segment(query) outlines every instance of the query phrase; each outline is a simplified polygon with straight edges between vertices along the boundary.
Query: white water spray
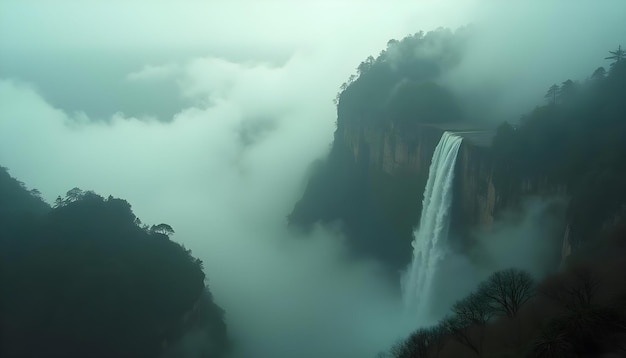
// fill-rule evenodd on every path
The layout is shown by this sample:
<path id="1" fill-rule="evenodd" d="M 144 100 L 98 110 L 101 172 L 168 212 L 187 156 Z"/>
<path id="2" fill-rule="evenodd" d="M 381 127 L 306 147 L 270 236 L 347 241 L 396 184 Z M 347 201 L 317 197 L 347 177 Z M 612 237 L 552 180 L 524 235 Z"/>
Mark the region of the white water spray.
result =
<path id="1" fill-rule="evenodd" d="M 450 208 L 452 203 L 454 171 L 458 150 L 462 141 L 462 138 L 450 132 L 444 132 L 434 152 L 424 193 L 422 211 L 418 229 L 414 232 L 413 249 L 413 259 L 402 279 L 402 283 L 404 303 L 407 311 L 422 319 L 428 318 L 429 301 L 432 297 L 432 290 L 433 280 L 439 264 L 446 254 L 450 219 Z"/>

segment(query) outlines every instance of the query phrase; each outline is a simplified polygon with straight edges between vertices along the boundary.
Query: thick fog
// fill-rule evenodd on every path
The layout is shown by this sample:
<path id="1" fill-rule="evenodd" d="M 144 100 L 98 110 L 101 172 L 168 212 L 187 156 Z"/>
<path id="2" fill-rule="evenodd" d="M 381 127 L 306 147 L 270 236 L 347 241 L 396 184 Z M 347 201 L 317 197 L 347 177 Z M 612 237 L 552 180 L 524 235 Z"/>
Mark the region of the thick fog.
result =
<path id="1" fill-rule="evenodd" d="M 475 86 L 500 92 L 498 111 L 512 117 L 541 100 L 542 90 L 577 73 L 582 79 L 603 63 L 603 54 L 617 46 L 625 29 L 626 6 L 620 2 L 553 2 L 549 5 L 534 1 L 513 11 L 494 2 L 446 1 L 349 1 L 333 2 L 243 1 L 192 2 L 170 1 L 132 2 L 66 1 L 13 1 L 0 2 L 0 164 L 30 187 L 40 189 L 48 203 L 74 186 L 129 200 L 136 215 L 147 223 L 168 223 L 177 231 L 174 237 L 204 261 L 212 292 L 227 314 L 227 324 L 240 356 L 293 357 L 371 357 L 420 323 L 404 321 L 395 283 L 386 281 L 377 262 L 350 259 L 339 233 L 329 228 L 319 228 L 307 239 L 299 239 L 285 229 L 286 217 L 305 187 L 304 174 L 312 161 L 328 152 L 336 117 L 333 99 L 340 86 L 366 56 L 379 54 L 389 39 L 442 26 L 454 28 L 474 21 L 481 28 L 462 66 L 448 77 L 460 92 L 469 92 Z"/>

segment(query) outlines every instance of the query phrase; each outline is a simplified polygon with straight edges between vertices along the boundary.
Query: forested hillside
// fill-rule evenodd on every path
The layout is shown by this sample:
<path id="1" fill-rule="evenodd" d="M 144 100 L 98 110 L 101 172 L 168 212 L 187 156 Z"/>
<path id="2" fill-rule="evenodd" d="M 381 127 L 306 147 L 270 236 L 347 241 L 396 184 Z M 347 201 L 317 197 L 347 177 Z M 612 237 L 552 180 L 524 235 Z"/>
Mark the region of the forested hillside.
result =
<path id="1" fill-rule="evenodd" d="M 507 123 L 501 125 L 494 140 L 493 151 L 495 155 L 494 180 L 497 190 L 504 192 L 513 190 L 512 184 L 521 179 L 540 179 L 551 183 L 565 186 L 572 199 L 568 215 L 572 236 L 569 241 L 575 246 L 589 238 L 597 236 L 607 225 L 611 226 L 626 214 L 626 102 L 626 66 L 625 53 L 620 46 L 619 50 L 609 52 L 610 68 L 599 67 L 584 81 L 565 80 L 561 85 L 553 84 L 546 93 L 546 104 L 538 107 L 523 118 L 515 127 Z"/>
<path id="2" fill-rule="evenodd" d="M 465 118 L 460 100 L 440 82 L 441 77 L 460 63 L 471 34 L 471 28 L 463 28 L 453 32 L 447 29 L 440 29 L 426 33 L 422 32 L 407 36 L 401 40 L 390 40 L 387 44 L 387 48 L 376 57 L 370 56 L 358 66 L 356 75 L 352 75 L 342 86 L 336 98 L 338 127 L 350 125 L 387 125 L 389 120 L 398 126 L 409 127 L 414 121 L 423 122 L 435 122 L 458 121 Z"/>
<path id="3" fill-rule="evenodd" d="M 1 265 L 0 288 L 2 294 L 0 304 L 0 357 L 156 357 L 178 349 L 177 341 L 190 331 L 203 332 L 207 342 L 193 348 L 201 357 L 215 357 L 227 348 L 227 339 L 222 310 L 214 303 L 205 281 L 202 262 L 192 256 L 191 252 L 168 238 L 175 232 L 167 223 L 153 226 L 142 225 L 125 200 L 111 197 L 104 198 L 92 192 L 74 188 L 63 198 L 59 197 L 52 209 L 43 201 L 36 190 L 28 191 L 24 185 L 11 177 L 5 168 L 0 168 L 0 261 Z"/>

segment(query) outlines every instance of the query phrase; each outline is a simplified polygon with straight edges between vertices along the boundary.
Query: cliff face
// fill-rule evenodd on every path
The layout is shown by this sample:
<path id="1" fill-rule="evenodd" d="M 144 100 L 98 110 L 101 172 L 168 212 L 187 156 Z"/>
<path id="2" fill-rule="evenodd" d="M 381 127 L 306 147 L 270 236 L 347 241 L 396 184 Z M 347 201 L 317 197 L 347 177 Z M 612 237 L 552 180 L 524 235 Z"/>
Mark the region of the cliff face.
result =
<path id="1" fill-rule="evenodd" d="M 457 157 L 455 185 L 454 214 L 455 226 L 463 231 L 474 228 L 489 230 L 495 221 L 505 210 L 519 207 L 524 199 L 530 196 L 555 197 L 568 197 L 568 189 L 566 185 L 552 181 L 547 178 L 538 178 L 510 176 L 501 182 L 497 181 L 494 174 L 496 165 L 501 165 L 495 161 L 495 153 L 490 144 L 494 133 L 489 131 L 473 131 L 471 132 L 458 132 L 464 138 Z"/>
<path id="2" fill-rule="evenodd" d="M 469 238 L 475 229 L 489 231 L 497 217 L 506 209 L 520 205 L 525 197 L 532 195 L 546 195 L 566 194 L 567 188 L 544 179 L 509 177 L 499 183 L 494 176 L 495 158 L 491 145 L 495 132 L 488 130 L 478 130 L 465 123 L 419 124 L 408 130 L 386 126 L 343 126 L 337 130 L 333 149 L 324 169 L 317 177 L 311 178 L 306 192 L 290 216 L 290 222 L 306 226 L 318 221 L 327 222 L 341 222 L 353 247 L 367 255 L 376 257 L 389 264 L 393 270 L 403 269 L 411 257 L 410 243 L 413 238 L 413 230 L 418 226 L 421 213 L 423 194 L 434 150 L 444 131 L 453 131 L 464 138 L 457 157 L 452 218 L 452 229 L 456 237 Z"/>
<path id="3" fill-rule="evenodd" d="M 466 137 L 462 143 L 457 156 L 453 213 L 454 227 L 459 228 L 459 231 L 465 231 L 470 228 L 477 226 L 489 228 L 493 225 L 497 196 L 493 179 L 493 161 L 489 147 L 473 142 Z"/>
<path id="4" fill-rule="evenodd" d="M 380 171 L 390 175 L 396 175 L 400 173 L 406 173 L 419 174 L 427 171 L 435 148 L 442 133 L 438 127 L 426 126 L 419 126 L 419 130 L 403 133 L 391 126 L 383 129 L 374 127 L 348 127 L 341 130 L 341 138 L 352 154 L 355 162 L 367 163 L 369 170 Z"/>
<path id="5" fill-rule="evenodd" d="M 522 118 L 516 127 L 504 122 L 497 129 L 497 136 L 467 124 L 445 123 L 449 118 L 464 118 L 478 109 L 453 115 L 442 109 L 453 106 L 465 109 L 463 103 L 450 96 L 438 96 L 442 88 L 425 85 L 445 72 L 427 70 L 448 68 L 439 59 L 428 65 L 411 56 L 423 44 L 421 35 L 408 41 L 406 67 L 391 68 L 386 51 L 378 59 L 370 58 L 359 66 L 358 75 L 350 79 L 337 98 L 337 129 L 331 153 L 311 179 L 308 188 L 289 218 L 291 223 L 301 227 L 320 222 L 342 222 L 349 241 L 354 247 L 401 269 L 410 259 L 410 242 L 421 213 L 422 197 L 433 151 L 443 131 L 450 130 L 464 137 L 457 159 L 452 228 L 462 240 L 471 239 L 472 229 L 489 230 L 502 217 L 515 216 L 532 203 L 527 197 L 565 197 L 544 217 L 565 221 L 556 241 L 562 248 L 562 256 L 567 256 L 614 230 L 616 220 L 625 221 L 621 211 L 626 199 L 626 128 L 625 124 L 626 62 L 612 64 L 609 72 L 600 67 L 586 83 L 563 82 L 568 89 L 549 104 L 537 107 Z M 441 106 L 430 106 L 439 97 Z"/>
<path id="6" fill-rule="evenodd" d="M 350 150 L 354 161 L 368 167 L 370 176 L 390 176 L 395 177 L 404 176 L 415 181 L 417 191 L 410 193 L 414 196 L 405 199 L 417 201 L 421 209 L 421 200 L 434 150 L 445 130 L 455 131 L 464 138 L 457 157 L 455 187 L 454 221 L 453 226 L 462 230 L 477 226 L 488 229 L 492 224 L 497 210 L 498 197 L 503 202 L 508 193 L 496 193 L 493 177 L 493 158 L 490 148 L 490 143 L 494 133 L 487 130 L 471 130 L 467 124 L 450 124 L 442 125 L 422 124 L 409 131 L 401 131 L 390 126 L 385 129 L 371 128 L 345 128 L 341 134 L 342 140 Z M 539 185 L 532 182 L 519 182 L 520 192 L 535 192 Z M 418 224 L 420 210 L 418 210 L 412 222 L 413 226 Z M 383 208 L 386 213 L 393 208 Z M 372 188 L 380 191 L 384 188 Z"/>

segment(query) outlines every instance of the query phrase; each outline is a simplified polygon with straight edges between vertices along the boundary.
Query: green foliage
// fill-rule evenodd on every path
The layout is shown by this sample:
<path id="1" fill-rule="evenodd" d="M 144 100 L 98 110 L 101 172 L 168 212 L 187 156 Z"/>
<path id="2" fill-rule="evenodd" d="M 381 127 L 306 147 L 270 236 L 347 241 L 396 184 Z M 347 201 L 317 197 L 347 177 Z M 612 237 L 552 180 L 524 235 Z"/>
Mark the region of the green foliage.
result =
<path id="1" fill-rule="evenodd" d="M 612 55 L 605 58 L 606 59 L 614 60 L 614 62 L 610 65 L 613 66 L 614 64 L 618 64 L 622 61 L 626 60 L 626 50 L 622 50 L 621 44 L 616 51 L 610 51 L 608 52 Z"/>
<path id="2" fill-rule="evenodd" d="M 337 106 L 337 128 L 332 149 L 327 159 L 316 164 L 302 198 L 287 219 L 291 225 L 307 229 L 317 222 L 339 223 L 355 251 L 380 258 L 394 271 L 401 270 L 410 259 L 410 252 L 405 249 L 412 238 L 412 232 L 421 211 L 421 197 L 426 180 L 427 173 L 399 173 L 389 175 L 369 167 L 370 147 L 363 143 L 357 160 L 344 141 L 345 128 L 352 125 L 351 133 L 358 133 L 360 125 L 384 128 L 394 127 L 401 133 L 409 133 L 417 122 L 437 123 L 463 120 L 465 116 L 462 108 L 454 94 L 442 84 L 442 75 L 460 63 L 463 53 L 471 34 L 471 28 L 462 28 L 455 32 L 445 29 L 440 29 L 427 33 L 419 32 L 399 40 L 390 40 L 378 57 L 370 56 L 358 66 L 356 74 L 350 76 L 335 99 Z"/>
<path id="3" fill-rule="evenodd" d="M 357 75 L 350 76 L 349 80 L 341 86 L 341 91 L 336 97 L 338 120 L 338 129 L 347 124 L 369 124 L 382 125 L 390 116 L 405 124 L 408 120 L 419 121 L 459 121 L 459 106 L 450 92 L 435 84 L 444 73 L 459 63 L 470 34 L 469 28 L 463 28 L 453 32 L 447 29 L 440 29 L 426 33 L 420 32 L 406 37 L 400 41 L 391 40 L 377 58 L 370 56 L 357 67 Z"/>
<path id="4" fill-rule="evenodd" d="M 174 234 L 175 232 L 171 226 L 167 224 L 163 223 L 157 225 L 153 225 L 150 229 L 151 234 L 152 233 L 165 235 L 169 237 L 170 236 Z"/>
<path id="5" fill-rule="evenodd" d="M 175 341 L 183 334 L 190 319 L 197 316 L 198 305 L 204 305 L 204 319 L 213 326 L 218 346 L 223 346 L 225 339 L 222 312 L 214 303 L 205 287 L 201 261 L 191 256 L 191 252 L 168 238 L 173 231 L 168 224 L 158 224 L 152 232 L 141 228 L 127 201 L 111 197 L 104 198 L 92 192 L 74 188 L 50 210 L 39 210 L 38 214 L 26 217 L 9 230 L 0 227 L 0 251 L 3 273 L 0 277 L 0 288 L 3 293 L 0 305 L 1 321 L 0 352 L 3 357 L 155 357 L 162 351 L 164 344 Z M 0 199 L 0 205 L 16 215 L 31 207 L 40 208 L 44 205 L 34 205 L 26 190 L 3 178 L 0 188 L 0 192 L 13 192 L 11 198 L 19 198 L 30 205 L 17 205 L 10 210 L 11 202 Z"/>
<path id="6" fill-rule="evenodd" d="M 436 123 L 462 120 L 463 115 L 459 105 L 451 92 L 434 82 L 402 81 L 392 90 L 386 109 L 389 117 L 394 123 L 406 128 L 413 122 L 420 121 L 418 122 Z"/>
<path id="7" fill-rule="evenodd" d="M 0 220 L 8 215 L 15 213 L 24 213 L 43 214 L 51 208 L 40 198 L 40 193 L 37 189 L 28 190 L 23 182 L 17 180 L 10 176 L 7 168 L 0 166 Z"/>
<path id="8" fill-rule="evenodd" d="M 626 61 L 616 60 L 608 73 L 601 67 L 595 70 L 589 80 L 582 84 L 567 80 L 560 87 L 553 85 L 547 95 L 551 105 L 539 107 L 522 119 L 520 125 L 515 129 L 507 124 L 500 126 L 492 147 L 496 157 L 494 180 L 497 192 L 515 194 L 519 191 L 522 180 L 532 180 L 566 185 L 572 198 L 568 216 L 573 235 L 572 242 L 576 247 L 584 237 L 593 237 L 594 230 L 598 230 L 604 220 L 618 210 L 626 200 L 626 192 L 622 184 L 626 178 L 626 93 Z"/>
<path id="9" fill-rule="evenodd" d="M 558 85 L 554 84 L 548 89 L 548 91 L 544 97 L 550 102 L 548 103 L 555 104 L 557 101 L 557 96 L 560 90 L 560 88 Z"/>

